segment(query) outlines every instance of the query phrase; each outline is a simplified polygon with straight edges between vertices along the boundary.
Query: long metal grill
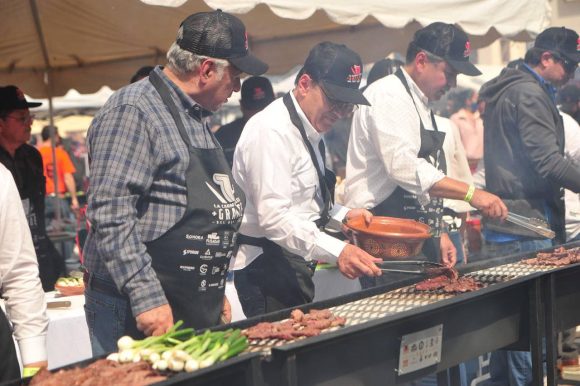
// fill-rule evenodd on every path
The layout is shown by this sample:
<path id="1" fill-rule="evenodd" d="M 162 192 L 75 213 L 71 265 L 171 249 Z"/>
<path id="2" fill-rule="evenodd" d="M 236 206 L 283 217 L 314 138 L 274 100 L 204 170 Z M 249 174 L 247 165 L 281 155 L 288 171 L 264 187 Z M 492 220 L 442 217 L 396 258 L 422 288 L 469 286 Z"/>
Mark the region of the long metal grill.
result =
<path id="1" fill-rule="evenodd" d="M 346 326 L 352 326 L 412 309 L 418 307 L 428 305 L 457 295 L 446 293 L 440 290 L 428 291 L 417 291 L 413 284 L 390 291 L 329 308 L 334 315 L 347 318 Z M 495 283 L 502 283 L 510 280 L 539 272 L 548 271 L 559 267 L 530 265 L 519 262 L 515 262 L 468 273 L 463 276 L 471 277 L 482 283 L 484 288 Z M 290 342 L 286 340 L 272 339 L 251 341 L 248 352 L 257 352 L 261 351 L 268 355 L 271 348 L 281 346 Z M 342 327 L 335 327 L 322 331 L 323 334 Z M 306 338 L 302 337 L 297 340 Z"/>

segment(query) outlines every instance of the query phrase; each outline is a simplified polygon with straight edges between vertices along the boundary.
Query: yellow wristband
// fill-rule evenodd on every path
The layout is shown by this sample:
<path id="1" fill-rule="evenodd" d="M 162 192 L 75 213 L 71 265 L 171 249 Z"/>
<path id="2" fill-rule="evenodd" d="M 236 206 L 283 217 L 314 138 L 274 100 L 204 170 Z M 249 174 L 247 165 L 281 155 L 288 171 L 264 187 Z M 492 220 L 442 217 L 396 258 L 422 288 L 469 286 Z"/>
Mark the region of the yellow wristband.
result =
<path id="1" fill-rule="evenodd" d="M 24 367 L 23 370 L 23 378 L 31 377 L 35 375 L 40 369 L 39 367 Z"/>
<path id="2" fill-rule="evenodd" d="M 473 197 L 475 191 L 475 187 L 474 185 L 470 185 L 466 194 L 463 200 L 466 202 L 470 203 Z"/>

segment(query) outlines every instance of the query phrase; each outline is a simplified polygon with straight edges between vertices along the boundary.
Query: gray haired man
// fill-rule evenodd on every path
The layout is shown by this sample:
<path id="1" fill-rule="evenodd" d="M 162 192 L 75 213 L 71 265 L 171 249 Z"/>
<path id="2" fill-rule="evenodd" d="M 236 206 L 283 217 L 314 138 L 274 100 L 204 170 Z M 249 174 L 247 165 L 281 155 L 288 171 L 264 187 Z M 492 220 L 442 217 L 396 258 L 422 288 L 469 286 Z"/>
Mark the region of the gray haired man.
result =
<path id="1" fill-rule="evenodd" d="M 234 181 L 222 150 L 209 129 L 206 118 L 228 100 L 232 93 L 240 91 L 240 76 L 244 73 L 258 76 L 267 70 L 267 65 L 250 54 L 245 26 L 237 17 L 218 11 L 192 14 L 181 23 L 176 41 L 169 50 L 167 67 L 155 67 L 148 80 L 132 84 L 115 93 L 95 118 L 88 132 L 91 179 L 87 212 L 91 225 L 84 252 L 87 269 L 86 312 L 94 355 L 116 350 L 115 342 L 122 334 L 137 337 L 163 334 L 179 319 L 195 329 L 209 327 L 229 318 L 229 305 L 224 297 L 225 279 L 245 204 L 245 197 Z"/>

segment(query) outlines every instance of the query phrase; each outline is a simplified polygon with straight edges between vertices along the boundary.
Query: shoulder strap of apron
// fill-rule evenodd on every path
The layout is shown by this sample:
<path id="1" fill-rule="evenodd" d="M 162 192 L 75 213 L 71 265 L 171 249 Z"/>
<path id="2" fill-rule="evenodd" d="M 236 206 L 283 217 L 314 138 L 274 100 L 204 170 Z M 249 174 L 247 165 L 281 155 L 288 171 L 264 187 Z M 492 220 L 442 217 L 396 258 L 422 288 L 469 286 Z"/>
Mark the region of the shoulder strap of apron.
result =
<path id="1" fill-rule="evenodd" d="M 425 130 L 425 128 L 421 118 L 421 116 L 417 107 L 416 103 L 414 99 L 407 81 L 401 69 L 402 68 L 398 68 L 394 74 L 397 76 L 402 83 L 405 88 L 405 89 L 411 98 L 420 120 L 420 126 L 421 130 Z M 433 127 L 436 132 L 438 132 L 438 130 L 434 116 L 434 115 L 431 109 L 430 111 L 430 115 L 432 122 Z"/>
<path id="2" fill-rule="evenodd" d="M 329 212 L 332 202 L 331 194 L 325 178 L 321 171 L 312 145 L 308 139 L 305 130 L 296 110 L 289 93 L 288 93 L 283 96 L 283 101 L 289 113 L 291 121 L 296 128 L 298 129 L 305 144 L 309 152 L 312 161 L 317 173 L 324 203 L 323 204 L 320 215 L 321 224 L 317 225 L 322 226 L 327 224 L 330 218 L 329 216 Z"/>

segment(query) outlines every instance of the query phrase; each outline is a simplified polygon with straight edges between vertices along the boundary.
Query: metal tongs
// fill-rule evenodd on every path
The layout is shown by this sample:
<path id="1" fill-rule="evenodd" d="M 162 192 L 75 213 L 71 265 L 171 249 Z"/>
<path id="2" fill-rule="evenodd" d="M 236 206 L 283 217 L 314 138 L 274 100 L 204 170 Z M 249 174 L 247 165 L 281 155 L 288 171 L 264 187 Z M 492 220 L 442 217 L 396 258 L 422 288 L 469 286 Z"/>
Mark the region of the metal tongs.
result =
<path id="1" fill-rule="evenodd" d="M 555 232 L 548 228 L 548 224 L 541 220 L 537 219 L 529 218 L 510 212 L 507 217 L 506 220 L 514 224 L 522 227 L 532 231 L 544 237 L 551 239 L 555 238 Z"/>
<path id="2" fill-rule="evenodd" d="M 441 274 L 450 269 L 442 264 L 428 261 L 422 261 L 405 260 L 401 261 L 384 261 L 376 265 L 384 272 L 393 272 L 415 274 L 425 274 L 432 276 Z"/>

